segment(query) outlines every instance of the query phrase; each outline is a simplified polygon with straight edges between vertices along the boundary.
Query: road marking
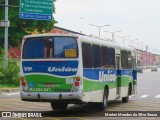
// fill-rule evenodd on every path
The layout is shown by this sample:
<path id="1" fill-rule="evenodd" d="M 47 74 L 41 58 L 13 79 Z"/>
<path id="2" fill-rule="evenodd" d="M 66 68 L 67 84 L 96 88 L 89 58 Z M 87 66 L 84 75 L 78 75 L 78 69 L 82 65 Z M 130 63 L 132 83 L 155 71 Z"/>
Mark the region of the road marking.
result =
<path id="1" fill-rule="evenodd" d="M 12 95 L 16 95 L 20 93 L 18 92 L 14 93 L 1 93 L 4 95 L 8 95 L 8 96 Z"/>
<path id="2" fill-rule="evenodd" d="M 149 96 L 147 95 L 143 95 L 139 98 L 147 98 Z"/>
<path id="3" fill-rule="evenodd" d="M 130 95 L 129 98 L 134 97 L 134 95 Z"/>
<path id="4" fill-rule="evenodd" d="M 156 98 L 160 98 L 160 94 L 159 94 L 154 97 Z"/>

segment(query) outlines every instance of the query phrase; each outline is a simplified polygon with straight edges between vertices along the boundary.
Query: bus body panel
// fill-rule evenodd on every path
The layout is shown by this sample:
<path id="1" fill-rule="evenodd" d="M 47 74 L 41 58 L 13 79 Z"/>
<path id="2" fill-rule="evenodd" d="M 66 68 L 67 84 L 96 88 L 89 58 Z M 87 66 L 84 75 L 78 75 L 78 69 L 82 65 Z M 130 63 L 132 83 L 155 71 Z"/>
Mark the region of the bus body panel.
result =
<path id="1" fill-rule="evenodd" d="M 119 75 L 117 70 L 111 70 L 107 69 L 103 70 L 99 69 L 84 69 L 83 72 L 83 89 L 86 94 L 88 94 L 83 97 L 87 96 L 86 98 L 83 98 L 87 101 L 92 100 L 90 101 L 95 102 L 101 102 L 103 97 L 103 90 L 107 84 L 108 88 L 109 86 L 109 93 L 108 100 L 115 100 L 117 96 L 117 89 L 119 89 L 120 93 L 119 92 L 119 97 L 124 97 L 128 95 L 128 89 L 129 83 L 132 83 L 133 86 L 133 81 L 132 70 L 121 70 L 121 75 L 120 73 Z M 91 96 L 91 98 L 88 97 L 89 96 Z M 118 88 L 117 86 L 118 84 Z M 86 99 L 88 98 L 88 100 Z"/>
<path id="2" fill-rule="evenodd" d="M 73 85 L 73 84 L 75 80 L 75 76 L 77 75 L 78 65 L 78 61 L 22 61 L 22 67 L 24 75 L 25 80 L 27 83 L 28 88 L 30 92 L 67 92 L 71 92 Z"/>
<path id="3" fill-rule="evenodd" d="M 136 77 L 136 72 L 133 70 L 121 70 L 123 69 L 118 70 L 115 68 L 110 69 L 108 68 L 83 68 L 82 49 L 81 45 L 83 41 L 84 42 L 106 46 L 112 47 L 116 49 L 116 52 L 120 54 L 120 50 L 123 49 L 130 51 L 133 50 L 128 47 L 121 47 L 116 44 L 101 40 L 95 39 L 90 37 L 75 35 L 42 35 L 43 37 L 47 36 L 52 37 L 56 36 L 75 37 L 77 41 L 78 47 L 78 53 L 79 55 L 77 59 L 41 59 L 37 60 L 23 59 L 22 60 L 21 76 L 23 76 L 27 83 L 28 91 L 21 90 L 21 99 L 27 101 L 47 101 L 49 102 L 55 100 L 66 100 L 73 101 L 73 103 L 86 102 L 103 102 L 103 95 L 105 86 L 108 86 L 109 89 L 108 100 L 114 100 L 118 98 L 126 97 L 128 94 L 128 89 L 130 82 L 133 87 L 132 93 L 136 94 L 136 88 L 137 84 Z M 74 84 L 77 76 L 81 78 L 80 85 L 77 89 Z M 35 38 L 40 36 L 33 35 Z M 28 37 L 33 37 L 31 36 L 25 36 Z M 24 44 L 24 40 L 23 42 L 22 46 Z"/>
<path id="4" fill-rule="evenodd" d="M 81 67 L 82 62 L 78 60 L 81 57 L 73 58 L 69 55 L 75 54 L 73 50 L 70 50 L 73 48 L 69 48 L 69 44 L 67 47 L 63 47 L 63 49 L 69 49 L 69 53 L 68 51 L 64 53 L 68 58 L 56 58 L 50 59 L 52 58 L 46 59 L 48 58 L 38 59 L 26 59 L 21 58 L 21 66 L 22 64 L 21 71 L 21 77 L 23 77 L 26 83 L 26 88 L 21 85 L 21 89 L 20 96 L 21 94 L 21 99 L 25 101 L 46 101 L 61 100 L 78 101 L 76 100 L 82 101 L 82 87 L 82 80 L 78 83 L 80 84 L 77 88 L 75 85 L 76 77 L 78 77 L 82 78 L 82 65 Z M 34 38 L 36 40 L 40 40 L 45 38 L 47 36 L 43 35 L 39 36 L 32 35 L 30 36 L 25 36 L 22 45 L 22 49 L 25 50 L 27 49 L 23 47 L 26 40 L 28 39 L 33 41 L 26 44 L 33 43 Z M 60 40 L 64 37 L 67 41 L 67 37 L 76 40 L 78 46 L 78 42 L 75 36 L 60 36 Z M 53 35 L 47 35 L 48 40 L 54 41 L 54 37 L 56 37 L 56 39 L 58 39 L 58 37 Z M 59 45 L 64 44 L 64 42 L 62 43 L 58 42 L 58 40 L 57 41 L 58 46 Z M 27 53 L 28 54 L 24 53 L 30 57 L 34 56 L 34 53 L 32 56 Z M 24 54 L 22 50 L 21 56 L 24 57 Z M 61 49 L 58 47 L 56 47 L 56 49 Z M 32 52 L 31 49 L 30 52 Z"/>
<path id="5" fill-rule="evenodd" d="M 62 100 L 66 101 L 75 103 L 73 102 L 76 101 L 81 102 L 82 100 L 82 91 L 80 90 L 76 92 L 61 92 L 63 93 L 59 92 L 35 92 L 29 93 L 22 91 L 20 92 L 21 100 L 26 101 L 41 102 L 46 102 L 57 101 L 62 101 Z"/>

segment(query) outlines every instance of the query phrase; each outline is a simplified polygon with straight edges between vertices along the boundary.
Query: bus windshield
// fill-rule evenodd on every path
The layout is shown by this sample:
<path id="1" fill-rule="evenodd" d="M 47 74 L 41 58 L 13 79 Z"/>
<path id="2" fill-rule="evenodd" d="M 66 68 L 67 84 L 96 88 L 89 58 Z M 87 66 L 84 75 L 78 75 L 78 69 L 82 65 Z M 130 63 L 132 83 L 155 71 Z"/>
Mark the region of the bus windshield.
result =
<path id="1" fill-rule="evenodd" d="M 40 59 L 57 58 L 77 58 L 78 56 L 78 47 L 76 39 L 73 37 L 34 37 L 32 38 L 27 38 L 24 43 L 23 47 L 22 58 L 25 59 Z"/>

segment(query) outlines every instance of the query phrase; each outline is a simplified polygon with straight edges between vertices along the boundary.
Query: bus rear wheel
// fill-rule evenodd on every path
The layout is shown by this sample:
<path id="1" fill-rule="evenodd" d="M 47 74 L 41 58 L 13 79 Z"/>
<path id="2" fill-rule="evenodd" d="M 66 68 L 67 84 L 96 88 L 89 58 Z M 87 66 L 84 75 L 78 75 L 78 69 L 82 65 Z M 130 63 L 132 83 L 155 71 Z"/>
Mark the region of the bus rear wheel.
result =
<path id="1" fill-rule="evenodd" d="M 127 95 L 127 96 L 122 98 L 122 102 L 125 103 L 127 103 L 129 100 L 129 95 Z"/>
<path id="2" fill-rule="evenodd" d="M 122 98 L 122 102 L 125 103 L 127 103 L 129 100 L 129 95 L 131 95 L 132 89 L 131 85 L 130 83 L 128 91 L 128 95 L 127 96 Z"/>
<path id="3" fill-rule="evenodd" d="M 101 110 L 105 110 L 107 108 L 108 98 L 108 91 L 105 89 L 104 88 L 103 100 L 100 104 L 100 108 Z"/>
<path id="4" fill-rule="evenodd" d="M 51 102 L 51 106 L 53 110 L 66 110 L 68 105 L 67 103 L 57 102 Z"/>

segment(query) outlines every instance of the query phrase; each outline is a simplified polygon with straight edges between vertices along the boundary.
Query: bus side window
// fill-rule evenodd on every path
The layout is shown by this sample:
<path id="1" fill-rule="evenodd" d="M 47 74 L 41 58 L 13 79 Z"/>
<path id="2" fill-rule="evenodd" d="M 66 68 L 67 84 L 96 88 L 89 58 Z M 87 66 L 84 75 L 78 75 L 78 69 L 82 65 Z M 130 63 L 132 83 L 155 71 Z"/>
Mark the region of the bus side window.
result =
<path id="1" fill-rule="evenodd" d="M 132 58 L 130 50 L 128 53 L 128 69 L 133 69 Z"/>
<path id="2" fill-rule="evenodd" d="M 101 46 L 101 56 L 102 64 L 102 68 L 108 68 L 109 66 L 109 48 L 104 46 Z"/>
<path id="3" fill-rule="evenodd" d="M 92 68 L 92 53 L 91 48 L 92 50 L 91 44 L 86 43 L 82 43 L 82 54 L 83 64 L 83 68 Z"/>
<path id="4" fill-rule="evenodd" d="M 51 50 L 53 50 L 53 48 L 52 41 L 51 41 L 48 39 L 46 40 L 45 41 L 44 54 L 44 58 L 51 58 L 52 54 L 51 55 Z"/>
<path id="5" fill-rule="evenodd" d="M 123 50 L 121 50 L 121 61 L 122 69 L 128 69 L 128 55 L 127 51 Z"/>
<path id="6" fill-rule="evenodd" d="M 93 68 L 100 68 L 101 66 L 101 55 L 100 46 L 98 45 L 92 45 L 92 49 L 93 63 Z"/>
<path id="7" fill-rule="evenodd" d="M 110 66 L 111 69 L 115 68 L 115 49 L 113 48 L 109 48 L 109 59 L 108 57 Z"/>
<path id="8" fill-rule="evenodd" d="M 102 68 L 107 68 L 114 69 L 115 67 L 115 49 L 114 48 L 110 48 L 102 46 L 101 48 L 101 52 L 102 64 Z"/>

